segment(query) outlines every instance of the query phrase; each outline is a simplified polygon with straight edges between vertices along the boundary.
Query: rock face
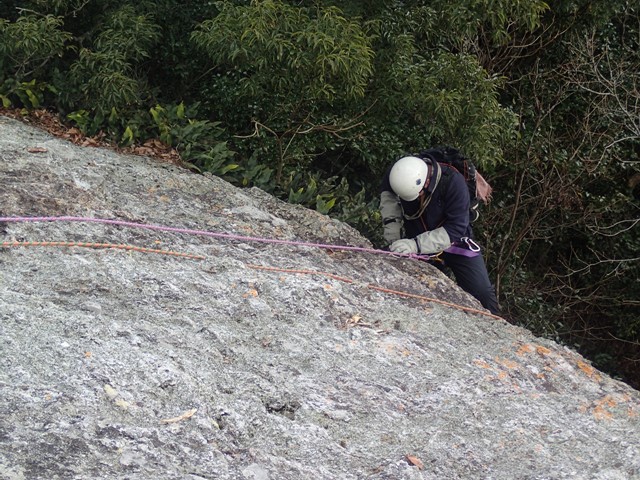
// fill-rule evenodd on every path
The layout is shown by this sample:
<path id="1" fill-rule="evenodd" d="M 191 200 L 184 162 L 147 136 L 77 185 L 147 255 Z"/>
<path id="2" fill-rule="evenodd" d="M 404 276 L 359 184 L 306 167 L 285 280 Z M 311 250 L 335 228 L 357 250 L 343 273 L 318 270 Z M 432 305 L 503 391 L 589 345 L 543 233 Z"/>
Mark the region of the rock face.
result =
<path id="1" fill-rule="evenodd" d="M 240 190 L 215 177 L 198 175 L 142 157 L 122 156 L 111 150 L 81 148 L 8 118 L 0 117 L 0 216 L 12 218 L 0 224 L 0 479 L 510 479 L 640 479 L 640 392 L 599 372 L 573 351 L 475 310 L 482 307 L 425 262 L 350 250 L 319 248 L 314 243 L 370 247 L 366 240 L 349 227 L 311 211 L 281 202 L 256 189 Z M 124 221 L 135 225 L 72 220 L 26 221 L 42 216 Z M 80 246 L 80 242 L 103 243 L 114 247 Z M 141 228 L 145 224 L 185 230 Z M 275 238 L 293 243 L 270 243 Z"/>

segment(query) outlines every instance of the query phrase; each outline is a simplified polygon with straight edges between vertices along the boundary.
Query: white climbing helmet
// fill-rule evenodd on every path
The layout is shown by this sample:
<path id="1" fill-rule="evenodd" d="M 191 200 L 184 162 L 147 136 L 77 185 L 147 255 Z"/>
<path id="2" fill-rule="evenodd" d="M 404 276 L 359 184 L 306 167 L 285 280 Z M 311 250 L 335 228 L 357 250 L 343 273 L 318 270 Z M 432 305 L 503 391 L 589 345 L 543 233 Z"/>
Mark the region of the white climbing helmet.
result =
<path id="1" fill-rule="evenodd" d="M 390 172 L 389 179 L 390 185 L 394 192 L 403 200 L 408 201 L 412 201 L 416 199 L 423 188 L 428 177 L 429 170 L 426 162 L 418 157 L 408 156 L 400 159 L 394 164 Z"/>

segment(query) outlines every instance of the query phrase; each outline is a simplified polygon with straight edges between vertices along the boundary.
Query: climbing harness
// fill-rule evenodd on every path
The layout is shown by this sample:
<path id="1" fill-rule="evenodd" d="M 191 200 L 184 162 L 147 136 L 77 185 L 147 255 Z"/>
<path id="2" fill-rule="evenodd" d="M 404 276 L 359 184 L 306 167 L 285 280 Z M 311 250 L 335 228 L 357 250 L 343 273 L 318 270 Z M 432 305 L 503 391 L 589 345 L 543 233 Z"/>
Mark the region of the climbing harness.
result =
<path id="1" fill-rule="evenodd" d="M 462 237 L 459 243 L 453 245 L 445 250 L 443 252 L 469 257 L 475 257 L 479 255 L 481 249 L 479 245 L 472 239 L 468 237 Z M 466 248 L 462 246 L 466 244 Z"/>

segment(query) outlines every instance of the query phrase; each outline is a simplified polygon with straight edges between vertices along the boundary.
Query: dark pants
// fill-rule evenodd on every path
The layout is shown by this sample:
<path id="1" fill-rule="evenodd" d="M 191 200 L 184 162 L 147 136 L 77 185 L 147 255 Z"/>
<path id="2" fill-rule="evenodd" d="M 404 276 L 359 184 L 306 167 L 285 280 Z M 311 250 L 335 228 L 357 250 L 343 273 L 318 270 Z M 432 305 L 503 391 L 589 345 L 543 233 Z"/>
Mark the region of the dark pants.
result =
<path id="1" fill-rule="evenodd" d="M 434 266 L 445 272 L 447 267 L 453 272 L 457 284 L 465 291 L 477 299 L 488 310 L 493 314 L 500 315 L 499 307 L 494 288 L 490 281 L 484 260 L 481 254 L 474 257 L 469 257 L 443 252 L 439 257 L 445 262 L 434 262 Z"/>

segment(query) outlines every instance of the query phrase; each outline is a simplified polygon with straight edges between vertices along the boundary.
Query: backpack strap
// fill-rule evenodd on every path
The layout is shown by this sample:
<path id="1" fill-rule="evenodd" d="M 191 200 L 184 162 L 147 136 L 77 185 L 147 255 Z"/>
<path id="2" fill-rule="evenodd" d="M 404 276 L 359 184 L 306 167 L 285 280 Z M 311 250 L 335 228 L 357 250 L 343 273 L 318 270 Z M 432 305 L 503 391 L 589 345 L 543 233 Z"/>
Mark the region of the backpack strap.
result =
<path id="1" fill-rule="evenodd" d="M 443 167 L 436 161 L 430 161 L 435 171 L 432 175 L 436 177 L 432 179 L 428 194 L 426 196 L 420 197 L 420 206 L 416 213 L 409 215 L 403 213 L 404 218 L 407 220 L 415 220 L 422 217 L 423 214 L 430 202 L 432 198 L 433 193 L 440 184 L 442 180 L 442 173 Z"/>
<path id="2" fill-rule="evenodd" d="M 487 204 L 490 201 L 492 189 L 486 180 L 478 173 L 476 168 L 472 161 L 463 155 L 458 149 L 448 146 L 439 146 L 420 151 L 416 156 L 424 159 L 426 157 L 433 161 L 440 164 L 442 171 L 443 169 L 442 182 L 443 195 L 446 195 L 447 190 L 453 174 L 452 169 L 462 175 L 465 181 L 469 193 L 470 203 L 469 215 L 471 224 L 480 217 L 479 206 L 481 202 Z"/>

